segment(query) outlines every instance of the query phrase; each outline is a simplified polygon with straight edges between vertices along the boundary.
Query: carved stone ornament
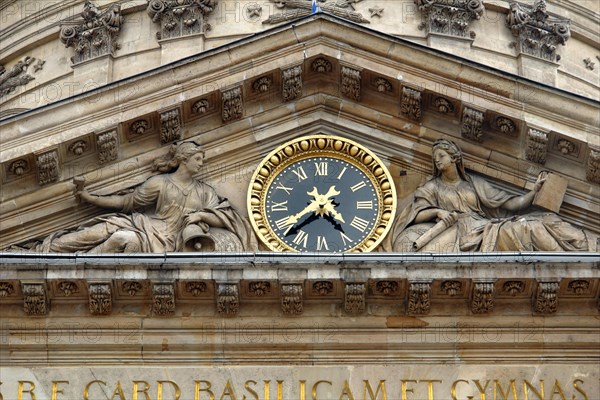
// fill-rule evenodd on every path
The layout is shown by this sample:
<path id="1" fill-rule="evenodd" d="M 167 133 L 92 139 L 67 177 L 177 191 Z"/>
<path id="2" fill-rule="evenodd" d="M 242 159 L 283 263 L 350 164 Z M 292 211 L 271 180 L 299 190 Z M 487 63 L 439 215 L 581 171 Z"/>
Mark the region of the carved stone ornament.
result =
<path id="1" fill-rule="evenodd" d="M 493 311 L 494 307 L 494 282 L 475 282 L 473 288 L 473 295 L 471 303 L 471 311 L 476 314 L 488 313 Z"/>
<path id="2" fill-rule="evenodd" d="M 259 18 L 261 16 L 262 12 L 262 6 L 257 3 L 250 3 L 246 8 L 246 12 L 249 19 Z"/>
<path id="3" fill-rule="evenodd" d="M 368 9 L 371 15 L 369 16 L 372 18 L 376 16 L 380 18 L 381 18 L 384 10 L 384 8 L 378 7 L 373 7 Z"/>
<path id="4" fill-rule="evenodd" d="M 142 290 L 142 286 L 141 282 L 135 281 L 126 281 L 122 283 L 122 288 L 128 295 L 133 297 L 134 296 L 139 292 Z"/>
<path id="5" fill-rule="evenodd" d="M 398 282 L 394 281 L 382 280 L 381 281 L 377 281 L 374 287 L 374 288 L 376 292 L 385 296 L 392 296 L 398 293 L 399 286 Z"/>
<path id="6" fill-rule="evenodd" d="M 535 0 L 532 7 L 526 6 L 516 2 L 510 2 L 510 9 L 506 20 L 506 24 L 517 39 L 513 44 L 519 54 L 525 54 L 553 62 L 560 60 L 560 56 L 556 52 L 558 45 L 564 45 L 570 36 L 570 20 L 551 16 L 547 13 L 545 0 Z"/>
<path id="7" fill-rule="evenodd" d="M 96 147 L 97 147 L 99 163 L 101 164 L 105 164 L 109 162 L 114 161 L 118 158 L 118 143 L 117 130 L 115 129 L 106 132 L 100 133 L 96 136 Z"/>
<path id="8" fill-rule="evenodd" d="M 282 312 L 287 315 L 297 315 L 303 313 L 303 293 L 301 284 L 281 284 L 281 304 Z"/>
<path id="9" fill-rule="evenodd" d="M 302 69 L 301 64 L 284 70 L 282 70 L 282 93 L 284 102 L 290 101 L 300 97 L 302 94 Z"/>
<path id="10" fill-rule="evenodd" d="M 332 63 L 326 59 L 321 57 L 319 57 L 312 62 L 311 67 L 311 68 L 313 72 L 322 73 L 327 73 L 332 71 L 333 67 L 332 68 Z"/>
<path id="11" fill-rule="evenodd" d="M 9 171 L 16 176 L 21 176 L 27 171 L 29 166 L 27 160 L 21 159 L 20 159 L 13 162 L 9 165 Z"/>
<path id="12" fill-rule="evenodd" d="M 484 12 L 484 6 L 482 0 L 414 0 L 414 2 L 423 14 L 424 20 L 419 27 L 419 29 L 425 29 L 428 34 L 439 34 L 457 37 L 474 39 L 476 35 L 474 31 L 469 31 L 469 26 L 472 21 L 480 19 Z"/>
<path id="13" fill-rule="evenodd" d="M 104 55 L 112 54 L 120 47 L 117 41 L 117 37 L 120 31 L 123 21 L 120 5 L 118 2 L 111 4 L 107 10 L 101 12 L 97 6 L 86 0 L 81 16 L 84 19 L 79 21 L 74 25 L 66 26 L 62 26 L 60 32 L 60 39 L 66 46 L 75 48 L 75 56 L 70 59 L 75 64 Z"/>
<path id="14" fill-rule="evenodd" d="M 454 109 L 454 105 L 451 102 L 446 99 L 441 97 L 437 97 L 433 102 L 433 104 L 436 108 L 439 113 L 446 114 L 453 113 L 455 108 Z"/>
<path id="15" fill-rule="evenodd" d="M 576 295 L 581 295 L 585 294 L 588 290 L 590 286 L 590 282 L 586 280 L 574 280 L 568 283 L 568 289 L 571 291 Z"/>
<path id="16" fill-rule="evenodd" d="M 88 149 L 88 145 L 86 141 L 82 140 L 77 140 L 69 145 L 68 148 L 69 153 L 70 153 L 74 156 L 80 156 Z"/>
<path id="17" fill-rule="evenodd" d="M 273 82 L 271 77 L 266 76 L 258 79 L 253 82 L 252 87 L 255 92 L 260 93 L 266 93 L 272 85 Z"/>
<path id="18" fill-rule="evenodd" d="M 583 59 L 583 61 L 587 69 L 592 70 L 594 70 L 595 66 L 595 64 L 589 57 L 585 59 Z"/>
<path id="19" fill-rule="evenodd" d="M 356 101 L 360 101 L 361 91 L 361 71 L 356 69 L 351 68 L 346 66 L 341 66 L 341 91 L 342 95 L 346 97 Z"/>
<path id="20" fill-rule="evenodd" d="M 59 177 L 59 160 L 58 151 L 55 149 L 52 150 L 38 155 L 37 154 L 36 161 L 38 172 L 38 181 L 40 185 L 44 185 L 50 183 L 58 181 Z"/>
<path id="21" fill-rule="evenodd" d="M 66 297 L 68 297 L 72 295 L 73 294 L 78 292 L 78 288 L 76 283 L 71 281 L 63 281 L 59 282 L 58 287 L 59 291 Z"/>
<path id="22" fill-rule="evenodd" d="M 173 283 L 155 283 L 152 287 L 152 310 L 155 315 L 164 316 L 173 315 L 175 312 L 175 291 Z"/>
<path id="23" fill-rule="evenodd" d="M 379 77 L 375 79 L 374 84 L 377 89 L 378 93 L 388 93 L 392 91 L 392 85 L 387 79 Z"/>
<path id="24" fill-rule="evenodd" d="M 192 294 L 192 296 L 197 297 L 206 292 L 207 290 L 207 285 L 205 282 L 197 281 L 190 281 L 185 283 L 185 291 Z"/>
<path id="25" fill-rule="evenodd" d="M 133 122 L 130 126 L 130 132 L 135 135 L 140 136 L 144 134 L 148 129 L 149 127 L 149 123 L 148 121 L 144 119 L 140 119 Z"/>
<path id="26" fill-rule="evenodd" d="M 448 281 L 443 281 L 441 285 L 441 290 L 447 295 L 451 297 L 453 297 L 457 295 L 462 289 L 462 284 L 460 281 L 450 280 Z"/>
<path id="27" fill-rule="evenodd" d="M 285 10 L 281 13 L 273 14 L 266 20 L 262 24 L 276 24 L 290 20 L 292 20 L 311 15 L 312 5 L 310 1 L 306 0 L 270 0 L 277 8 Z M 328 13 L 356 23 L 369 23 L 369 20 L 365 19 L 360 13 L 356 12 L 355 4 L 362 0 L 346 0 L 342 1 L 334 0 L 317 0 L 317 3 L 321 10 Z"/>
<path id="28" fill-rule="evenodd" d="M 15 90 L 17 87 L 25 85 L 36 78 L 26 73 L 29 66 L 35 59 L 27 56 L 18 62 L 8 70 L 2 65 L 0 65 L 0 97 L 7 95 Z"/>
<path id="29" fill-rule="evenodd" d="M 28 315 L 45 315 L 49 312 L 48 301 L 44 284 L 40 283 L 32 283 L 30 284 L 23 284 L 22 290 L 24 298 L 24 312 Z"/>
<path id="30" fill-rule="evenodd" d="M 483 135 L 483 129 L 484 113 L 481 111 L 467 107 L 464 107 L 462 116 L 461 131 L 462 136 L 466 138 L 474 141 L 481 142 Z"/>
<path id="31" fill-rule="evenodd" d="M 110 284 L 106 283 L 93 283 L 89 285 L 89 307 L 91 315 L 109 315 L 112 311 L 112 292 Z"/>
<path id="32" fill-rule="evenodd" d="M 514 136 L 516 130 L 516 126 L 514 122 L 510 119 L 505 117 L 497 117 L 495 120 L 495 124 L 497 129 L 501 132 L 506 135 Z"/>
<path id="33" fill-rule="evenodd" d="M 515 297 L 515 296 L 524 292 L 525 288 L 524 282 L 520 281 L 506 281 L 503 285 L 503 292 L 507 293 L 512 296 Z"/>
<path id="34" fill-rule="evenodd" d="M 536 313 L 548 314 L 556 312 L 558 307 L 558 294 L 559 286 L 558 282 L 539 282 L 536 296 L 535 301 L 534 308 Z"/>
<path id="35" fill-rule="evenodd" d="M 14 286 L 9 282 L 0 282 L 0 298 L 4 298 L 10 296 L 13 292 L 14 294 Z"/>
<path id="36" fill-rule="evenodd" d="M 345 286 L 345 299 L 344 308 L 345 312 L 352 315 L 356 315 L 364 312 L 366 304 L 366 288 L 364 283 L 347 283 Z"/>
<path id="37" fill-rule="evenodd" d="M 161 144 L 166 144 L 178 140 L 182 140 L 181 121 L 179 107 L 171 110 L 165 111 L 160 113 L 161 129 L 160 134 Z"/>
<path id="38" fill-rule="evenodd" d="M 537 129 L 529 128 L 527 137 L 526 152 L 526 156 L 527 160 L 543 165 L 546 161 L 548 142 L 548 134 Z"/>
<path id="39" fill-rule="evenodd" d="M 572 155 L 576 152 L 577 148 L 575 144 L 572 142 L 566 139 L 559 139 L 556 145 L 558 150 L 564 155 Z"/>
<path id="40" fill-rule="evenodd" d="M 421 91 L 408 87 L 402 87 L 402 95 L 400 107 L 401 114 L 413 120 L 417 121 L 421 121 L 422 109 L 422 100 Z"/>
<path id="41" fill-rule="evenodd" d="M 586 174 L 586 179 L 591 182 L 600 183 L 600 149 L 596 150 L 591 148 L 590 150 L 587 163 Z"/>
<path id="42" fill-rule="evenodd" d="M 427 282 L 420 282 L 418 283 L 410 283 L 409 289 L 408 308 L 408 313 L 414 315 L 420 315 L 429 314 L 431 307 L 431 283 Z"/>
<path id="43" fill-rule="evenodd" d="M 314 293 L 320 296 L 324 296 L 329 295 L 333 293 L 333 282 L 329 281 L 317 281 L 313 283 L 312 288 L 313 293 Z"/>
<path id="44" fill-rule="evenodd" d="M 250 282 L 249 285 L 248 290 L 250 295 L 257 297 L 262 297 L 270 293 L 271 291 L 271 283 L 267 281 L 253 281 L 255 282 Z"/>
<path id="45" fill-rule="evenodd" d="M 147 12 L 155 23 L 160 23 L 160 30 L 156 35 L 158 40 L 170 39 L 197 34 L 203 34 L 211 29 L 211 25 L 207 23 L 208 16 L 213 12 L 219 0 L 148 0 Z"/>
<path id="46" fill-rule="evenodd" d="M 222 118 L 223 122 L 227 122 L 243 118 L 243 105 L 242 92 L 241 87 L 236 87 L 222 92 Z"/>
<path id="47" fill-rule="evenodd" d="M 239 293 L 238 286 L 234 284 L 221 283 L 217 285 L 217 313 L 224 316 L 234 316 L 239 310 L 240 303 L 239 300 Z"/>
<path id="48" fill-rule="evenodd" d="M 193 114 L 201 115 L 206 113 L 208 109 L 209 105 L 209 103 L 207 99 L 201 99 L 193 103 L 191 108 Z"/>

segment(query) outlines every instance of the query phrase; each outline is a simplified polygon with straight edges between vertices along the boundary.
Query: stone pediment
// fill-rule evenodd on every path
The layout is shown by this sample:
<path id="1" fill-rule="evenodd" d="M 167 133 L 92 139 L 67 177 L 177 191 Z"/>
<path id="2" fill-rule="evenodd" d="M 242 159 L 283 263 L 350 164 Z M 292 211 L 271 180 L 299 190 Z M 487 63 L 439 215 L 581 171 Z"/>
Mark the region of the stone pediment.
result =
<path id="1" fill-rule="evenodd" d="M 400 199 L 405 198 L 431 174 L 431 145 L 438 138 L 454 139 L 462 148 L 467 169 L 514 193 L 531 188 L 540 170 L 554 171 L 569 180 L 560 215 L 567 221 L 599 233 L 599 159 L 598 103 L 593 101 L 461 59 L 327 15 L 315 15 L 130 78 L 2 121 L 2 215 L 0 222 L 3 248 L 73 226 L 103 212 L 99 208 L 77 204 L 73 194 L 72 178 L 83 176 L 90 191 L 99 195 L 126 191 L 149 178 L 151 161 L 165 153 L 172 141 L 193 139 L 206 149 L 206 164 L 201 173 L 203 179 L 229 200 L 242 214 L 246 214 L 246 190 L 253 171 L 263 157 L 279 144 L 298 136 L 318 133 L 341 135 L 366 145 L 384 161 L 394 177 Z"/>

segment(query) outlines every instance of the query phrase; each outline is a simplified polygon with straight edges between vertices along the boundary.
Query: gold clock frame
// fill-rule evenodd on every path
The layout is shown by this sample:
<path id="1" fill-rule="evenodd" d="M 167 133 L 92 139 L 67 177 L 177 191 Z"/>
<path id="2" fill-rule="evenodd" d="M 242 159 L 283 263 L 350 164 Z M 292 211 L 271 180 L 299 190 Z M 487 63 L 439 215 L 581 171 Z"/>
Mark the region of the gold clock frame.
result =
<path id="1" fill-rule="evenodd" d="M 289 141 L 279 146 L 268 154 L 257 167 L 250 181 L 247 198 L 247 206 L 250 220 L 254 230 L 261 241 L 272 251 L 296 251 L 279 238 L 267 222 L 266 197 L 269 187 L 282 170 L 298 161 L 315 157 L 330 157 L 344 160 L 362 171 L 373 184 L 380 204 L 376 221 L 372 230 L 363 240 L 347 251 L 352 252 L 370 252 L 380 244 L 391 228 L 395 217 L 397 202 L 396 191 L 391 174 L 378 156 L 364 146 L 352 140 L 338 136 L 320 134 L 300 137 Z"/>

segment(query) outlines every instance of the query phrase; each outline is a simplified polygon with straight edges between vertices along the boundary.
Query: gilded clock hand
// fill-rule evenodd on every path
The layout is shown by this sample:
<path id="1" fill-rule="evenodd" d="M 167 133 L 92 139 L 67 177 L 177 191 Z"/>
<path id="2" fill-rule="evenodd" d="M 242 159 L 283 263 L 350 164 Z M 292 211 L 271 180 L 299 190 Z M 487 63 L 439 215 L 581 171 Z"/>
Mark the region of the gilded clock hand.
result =
<path id="1" fill-rule="evenodd" d="M 298 221 L 301 217 L 310 212 L 316 212 L 319 208 L 319 206 L 315 199 L 311 203 L 306 206 L 303 210 L 298 213 L 291 216 L 289 216 L 284 225 L 289 225 L 289 227 L 284 232 L 284 236 L 286 235 Z"/>
<path id="2" fill-rule="evenodd" d="M 327 201 L 329 202 L 323 207 L 329 214 L 333 216 L 333 218 L 345 224 L 345 220 L 343 218 L 342 214 L 336 210 L 335 210 L 334 206 L 331 201 Z"/>

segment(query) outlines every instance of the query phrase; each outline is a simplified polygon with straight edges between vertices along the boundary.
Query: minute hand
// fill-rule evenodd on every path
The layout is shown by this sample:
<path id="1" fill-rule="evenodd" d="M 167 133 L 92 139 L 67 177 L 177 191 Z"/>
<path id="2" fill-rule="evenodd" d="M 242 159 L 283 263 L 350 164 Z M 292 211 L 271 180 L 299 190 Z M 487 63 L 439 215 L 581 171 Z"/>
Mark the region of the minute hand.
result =
<path id="1" fill-rule="evenodd" d="M 287 218 L 285 225 L 290 225 L 284 233 L 284 236 L 288 233 L 291 228 L 296 224 L 301 217 L 308 213 L 312 212 L 317 211 L 319 207 L 318 203 L 314 200 L 302 210 L 298 213 L 291 216 Z"/>

